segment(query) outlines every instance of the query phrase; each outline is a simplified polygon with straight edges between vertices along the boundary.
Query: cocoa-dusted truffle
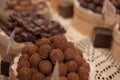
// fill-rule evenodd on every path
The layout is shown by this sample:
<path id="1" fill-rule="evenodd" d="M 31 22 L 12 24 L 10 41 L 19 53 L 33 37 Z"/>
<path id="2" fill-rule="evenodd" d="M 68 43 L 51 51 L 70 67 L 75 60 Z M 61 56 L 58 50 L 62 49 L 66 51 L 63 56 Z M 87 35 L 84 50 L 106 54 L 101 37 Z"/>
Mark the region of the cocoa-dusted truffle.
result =
<path id="1" fill-rule="evenodd" d="M 93 1 L 97 6 L 99 4 L 101 0 L 93 0 Z"/>
<path id="2" fill-rule="evenodd" d="M 64 53 L 65 59 L 66 60 L 72 60 L 74 57 L 75 53 L 73 49 L 69 48 L 67 48 Z"/>
<path id="3" fill-rule="evenodd" d="M 63 52 L 59 49 L 53 49 L 50 54 L 50 58 L 53 64 L 55 64 L 57 60 L 60 62 L 62 62 L 64 58 Z"/>
<path id="4" fill-rule="evenodd" d="M 32 79 L 30 80 L 42 80 L 46 77 L 41 73 L 36 73 L 32 75 Z"/>
<path id="5" fill-rule="evenodd" d="M 44 78 L 44 80 L 51 80 L 51 77 L 50 76 L 46 76 L 48 77 Z"/>
<path id="6" fill-rule="evenodd" d="M 67 44 L 67 48 L 75 49 L 74 48 L 74 44 L 72 42 L 68 42 Z"/>
<path id="7" fill-rule="evenodd" d="M 102 7 L 98 6 L 97 6 L 95 10 L 97 13 L 101 13 L 102 9 Z"/>
<path id="8" fill-rule="evenodd" d="M 38 69 L 34 68 L 31 68 L 32 74 L 34 74 L 39 72 Z"/>
<path id="9" fill-rule="evenodd" d="M 72 72 L 68 74 L 67 77 L 69 80 L 80 80 L 79 77 L 79 75 L 74 72 Z"/>
<path id="10" fill-rule="evenodd" d="M 83 67 L 87 69 L 89 71 L 90 71 L 90 67 L 88 63 L 83 63 L 82 66 Z"/>
<path id="11" fill-rule="evenodd" d="M 38 47 L 36 45 L 32 44 L 30 44 L 26 45 L 22 50 L 21 53 L 24 54 L 26 53 L 30 55 L 30 56 L 38 51 Z"/>
<path id="12" fill-rule="evenodd" d="M 82 52 L 79 48 L 75 47 L 75 53 L 80 55 L 82 58 L 83 56 Z"/>
<path id="13" fill-rule="evenodd" d="M 68 72 L 75 72 L 77 70 L 78 66 L 76 62 L 72 60 L 67 62 L 66 63 L 66 67 L 67 65 Z"/>
<path id="14" fill-rule="evenodd" d="M 82 67 L 79 67 L 77 71 L 77 72 L 79 76 L 80 80 L 88 80 L 89 76 L 89 72 L 86 68 Z"/>
<path id="15" fill-rule="evenodd" d="M 25 60 L 24 60 L 20 62 L 19 62 L 17 70 L 19 71 L 21 68 L 26 67 L 30 67 L 30 65 L 29 61 Z"/>
<path id="16" fill-rule="evenodd" d="M 41 45 L 46 44 L 50 44 L 50 43 L 49 39 L 45 38 L 43 38 L 41 39 L 36 41 L 36 45 L 40 47 Z"/>
<path id="17" fill-rule="evenodd" d="M 64 76 L 60 76 L 60 80 L 68 80 L 67 77 Z"/>
<path id="18" fill-rule="evenodd" d="M 30 80 L 32 76 L 32 73 L 30 68 L 24 67 L 26 68 L 21 68 L 18 72 L 18 76 L 19 80 Z"/>
<path id="19" fill-rule="evenodd" d="M 27 54 L 22 54 L 19 60 L 20 61 L 24 60 L 28 60 L 29 59 L 29 55 Z"/>
<path id="20" fill-rule="evenodd" d="M 59 66 L 60 76 L 65 76 L 67 73 L 67 66 L 63 63 L 59 63 Z"/>
<path id="21" fill-rule="evenodd" d="M 55 47 L 60 49 L 63 50 L 67 47 L 67 41 L 65 37 L 61 35 L 55 35 L 53 38 L 53 43 L 55 46 Z"/>
<path id="22" fill-rule="evenodd" d="M 39 69 L 42 73 L 47 74 L 49 74 L 52 70 L 52 63 L 51 65 L 50 61 L 44 60 L 40 62 L 39 65 Z"/>
<path id="23" fill-rule="evenodd" d="M 80 55 L 77 54 L 75 55 L 73 60 L 77 63 L 78 66 L 81 66 L 84 62 L 85 64 L 85 59 L 80 56 Z"/>
<path id="24" fill-rule="evenodd" d="M 37 53 L 36 53 L 32 55 L 29 60 L 33 67 L 37 67 L 37 66 L 41 60 L 40 55 Z"/>
<path id="25" fill-rule="evenodd" d="M 22 54 L 27 54 L 28 53 L 28 49 L 29 45 L 27 45 L 23 47 L 21 51 Z"/>
<path id="26" fill-rule="evenodd" d="M 35 45 L 29 45 L 28 51 L 29 49 L 29 54 L 30 56 L 38 51 L 38 47 Z"/>
<path id="27" fill-rule="evenodd" d="M 47 59 L 50 52 L 51 52 L 52 48 L 50 45 L 45 44 L 43 45 L 39 48 L 39 53 L 42 59 Z"/>
<path id="28" fill-rule="evenodd" d="M 94 10 L 95 6 L 95 4 L 93 3 L 89 3 L 88 5 L 88 9 L 93 10 Z"/>

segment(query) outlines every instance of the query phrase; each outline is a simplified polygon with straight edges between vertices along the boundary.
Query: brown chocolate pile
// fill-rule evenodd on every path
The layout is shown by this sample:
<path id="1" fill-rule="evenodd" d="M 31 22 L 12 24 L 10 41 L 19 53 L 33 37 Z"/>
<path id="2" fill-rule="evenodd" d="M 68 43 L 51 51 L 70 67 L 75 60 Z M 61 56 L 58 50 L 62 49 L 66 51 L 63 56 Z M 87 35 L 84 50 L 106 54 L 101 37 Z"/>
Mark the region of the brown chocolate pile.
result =
<path id="1" fill-rule="evenodd" d="M 26 45 L 21 51 L 22 55 L 19 60 L 18 65 L 17 72 L 18 70 L 18 79 L 21 80 L 50 80 L 56 62 L 58 59 L 59 63 L 60 79 L 61 80 L 88 80 L 89 78 L 90 67 L 88 63 L 87 63 L 83 57 L 82 52 L 77 48 L 73 45 L 73 43 L 67 41 L 65 37 L 62 35 L 55 35 L 55 36 L 48 38 L 43 38 L 37 41 L 35 45 L 33 44 Z"/>
<path id="2" fill-rule="evenodd" d="M 27 12 L 25 11 L 29 12 L 27 11 L 32 12 L 32 11 L 38 13 L 39 13 L 43 15 L 46 15 L 47 16 L 49 9 L 48 11 L 48 7 L 46 3 L 45 4 L 45 0 L 7 0 L 7 10 L 13 10 L 19 12 Z"/>
<path id="3" fill-rule="evenodd" d="M 25 13 L 20 12 L 22 13 L 15 13 L 11 15 L 10 16 L 8 19 L 0 19 L 0 26 L 5 32 L 5 34 L 6 32 L 9 36 L 14 29 L 16 30 L 15 37 L 16 38 L 14 38 L 16 42 L 33 42 L 38 39 L 42 37 L 48 37 L 58 34 L 62 34 L 66 32 L 64 28 L 57 22 L 49 20 L 45 18 L 41 15 L 35 13 L 23 12 Z"/>
<path id="4" fill-rule="evenodd" d="M 100 13 L 101 15 L 103 4 L 104 4 L 104 0 L 77 0 L 80 2 L 80 6 L 84 7 L 85 8 L 89 9 L 96 13 Z M 110 0 L 111 2 L 117 9 L 116 13 L 119 14 L 120 14 L 120 1 L 118 0 Z"/>

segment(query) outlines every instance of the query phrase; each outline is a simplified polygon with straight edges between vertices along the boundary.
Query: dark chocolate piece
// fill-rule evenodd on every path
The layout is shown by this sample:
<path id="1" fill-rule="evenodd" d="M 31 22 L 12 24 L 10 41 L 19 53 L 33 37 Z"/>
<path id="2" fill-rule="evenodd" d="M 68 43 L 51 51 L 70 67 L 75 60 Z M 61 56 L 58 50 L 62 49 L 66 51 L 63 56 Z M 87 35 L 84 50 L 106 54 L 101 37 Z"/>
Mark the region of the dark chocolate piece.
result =
<path id="1" fill-rule="evenodd" d="M 94 34 L 93 39 L 93 43 L 94 47 L 99 47 L 106 48 L 110 48 L 111 46 L 112 37 L 112 33 L 110 29 L 98 27 L 96 27 L 93 32 L 93 36 Z"/>
<path id="2" fill-rule="evenodd" d="M 66 2 L 59 3 L 58 7 L 58 11 L 61 16 L 65 18 L 69 18 L 73 16 L 73 3 L 72 2 L 64 1 Z"/>
<path id="3" fill-rule="evenodd" d="M 93 12 L 101 14 L 102 13 L 103 3 L 104 5 L 104 0 L 77 0 L 80 2 L 80 6 L 84 8 L 86 8 L 92 10 Z M 111 3 L 115 6 L 118 11 L 115 13 L 120 14 L 120 1 L 118 0 L 110 0 Z"/>
<path id="4" fill-rule="evenodd" d="M 43 37 L 49 37 L 53 35 L 60 34 L 62 34 L 66 32 L 65 30 L 58 22 L 52 21 L 43 17 L 40 15 L 34 13 L 30 13 L 24 12 L 26 13 L 15 13 L 11 15 L 10 16 L 8 19 L 0 19 L 0 26 L 2 30 L 6 32 L 8 36 L 9 36 L 14 29 L 16 30 L 15 39 L 15 41 L 20 42 L 35 42 L 35 40 L 40 38 Z"/>
<path id="5" fill-rule="evenodd" d="M 13 60 L 16 55 L 14 54 L 9 54 L 7 55 L 2 59 L 1 64 L 1 74 L 7 76 L 9 76 L 9 70 L 10 64 L 11 64 Z"/>

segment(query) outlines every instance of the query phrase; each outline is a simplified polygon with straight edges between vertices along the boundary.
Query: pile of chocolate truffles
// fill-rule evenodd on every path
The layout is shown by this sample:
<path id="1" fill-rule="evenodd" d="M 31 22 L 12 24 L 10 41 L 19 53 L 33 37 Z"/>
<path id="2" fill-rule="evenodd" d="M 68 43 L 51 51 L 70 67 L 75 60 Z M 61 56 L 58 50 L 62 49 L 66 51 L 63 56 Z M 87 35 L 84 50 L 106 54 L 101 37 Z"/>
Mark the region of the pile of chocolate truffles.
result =
<path id="1" fill-rule="evenodd" d="M 35 45 L 33 44 L 26 45 L 22 50 L 21 52 L 21 56 L 19 60 L 17 69 L 18 73 L 17 79 L 18 78 L 20 80 L 51 80 L 52 74 L 56 61 L 59 61 L 59 68 L 60 76 L 60 80 L 88 80 L 89 78 L 90 67 L 88 63 L 84 59 L 80 49 L 76 48 L 73 44 L 72 42 L 68 42 L 64 36 L 62 35 L 56 35 L 49 38 L 43 38 L 37 41 Z"/>
<path id="2" fill-rule="evenodd" d="M 45 15 L 47 16 L 49 12 L 47 4 L 46 5 L 45 0 L 7 0 L 7 10 L 14 10 L 18 12 L 24 12 L 28 11 L 31 12 L 29 11 L 33 12 L 32 11 L 40 14 Z"/>
<path id="3" fill-rule="evenodd" d="M 89 9 L 96 13 L 100 13 L 101 15 L 103 4 L 104 4 L 104 0 L 77 0 L 80 2 L 80 6 L 81 6 L 85 8 Z M 120 14 L 120 0 L 110 0 L 112 4 L 116 7 L 117 11 L 115 12 L 118 14 Z"/>
<path id="4" fill-rule="evenodd" d="M 7 34 L 10 35 L 15 28 L 15 36 L 14 38 L 16 42 L 35 42 L 35 40 L 36 40 L 43 37 L 48 37 L 58 34 L 62 34 L 66 32 L 66 31 L 58 22 L 52 21 L 43 17 L 44 16 L 35 13 L 23 12 L 24 13 L 20 12 L 22 13 L 15 13 L 11 15 L 10 16 L 10 17 L 6 19 L 2 19 L 1 17 L 0 22 L 0 26 L 3 31 Z"/>

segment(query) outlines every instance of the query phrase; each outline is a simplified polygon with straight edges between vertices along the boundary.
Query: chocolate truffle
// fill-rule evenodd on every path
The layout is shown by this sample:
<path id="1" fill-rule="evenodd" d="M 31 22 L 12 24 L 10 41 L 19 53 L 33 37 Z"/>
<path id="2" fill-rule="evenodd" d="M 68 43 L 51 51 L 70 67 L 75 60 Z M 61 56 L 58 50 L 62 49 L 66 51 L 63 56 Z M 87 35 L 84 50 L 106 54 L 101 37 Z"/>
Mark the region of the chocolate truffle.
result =
<path id="1" fill-rule="evenodd" d="M 83 67 L 87 69 L 89 71 L 90 71 L 90 67 L 88 63 L 83 63 L 82 66 Z"/>
<path id="2" fill-rule="evenodd" d="M 29 55 L 27 54 L 22 54 L 19 60 L 20 61 L 24 60 L 28 60 L 29 59 Z"/>
<path id="3" fill-rule="evenodd" d="M 60 76 L 65 76 L 67 73 L 67 66 L 63 63 L 59 63 L 59 66 Z"/>
<path id="4" fill-rule="evenodd" d="M 92 10 L 93 11 L 95 7 L 94 3 L 89 3 L 88 5 L 88 9 Z"/>
<path id="5" fill-rule="evenodd" d="M 19 70 L 24 67 L 30 67 L 30 65 L 29 61 L 25 60 L 24 60 L 20 62 L 19 62 L 17 71 L 18 70 Z"/>
<path id="6" fill-rule="evenodd" d="M 64 76 L 60 76 L 60 80 L 69 80 Z"/>
<path id="7" fill-rule="evenodd" d="M 97 6 L 99 4 L 101 0 L 93 0 L 93 1 Z"/>
<path id="8" fill-rule="evenodd" d="M 36 73 L 32 75 L 32 79 L 30 80 L 42 80 L 46 77 L 41 73 Z"/>
<path id="9" fill-rule="evenodd" d="M 67 42 L 66 38 L 62 35 L 55 35 L 53 38 L 53 43 L 55 46 L 55 47 L 60 49 L 63 50 L 67 47 Z"/>
<path id="10" fill-rule="evenodd" d="M 48 76 L 47 77 L 42 80 L 51 80 L 51 78 L 52 77 Z"/>
<path id="11" fill-rule="evenodd" d="M 83 56 L 82 52 L 79 48 L 75 47 L 75 53 L 81 56 L 82 58 Z"/>
<path id="12" fill-rule="evenodd" d="M 82 1 L 80 4 L 80 6 L 84 7 L 82 8 L 87 8 L 87 6 L 88 4 L 83 0 Z"/>
<path id="13" fill-rule="evenodd" d="M 26 67 L 25 68 L 21 68 L 18 72 L 18 76 L 19 80 L 31 80 L 32 74 L 31 69 Z"/>
<path id="14" fill-rule="evenodd" d="M 49 39 L 45 38 L 43 38 L 41 39 L 36 41 L 36 45 L 40 47 L 41 45 L 46 44 L 50 44 L 50 43 Z"/>
<path id="15" fill-rule="evenodd" d="M 30 56 L 38 51 L 38 47 L 35 45 L 29 45 L 28 52 L 29 50 L 29 54 Z"/>
<path id="16" fill-rule="evenodd" d="M 79 75 L 74 72 L 72 72 L 67 75 L 68 80 L 80 80 L 79 77 Z"/>
<path id="17" fill-rule="evenodd" d="M 41 60 L 40 55 L 37 53 L 36 53 L 32 55 L 29 60 L 32 65 L 32 66 L 37 67 L 37 66 Z"/>
<path id="18" fill-rule="evenodd" d="M 59 49 L 53 49 L 50 54 L 50 58 L 53 64 L 55 64 L 57 60 L 60 62 L 62 62 L 64 58 L 64 56 L 63 52 Z"/>
<path id="19" fill-rule="evenodd" d="M 101 13 L 102 9 L 102 7 L 98 6 L 97 6 L 95 10 L 95 12 L 100 13 Z"/>
<path id="20" fill-rule="evenodd" d="M 79 76 L 80 80 L 88 80 L 89 76 L 89 71 L 87 69 L 83 67 L 79 67 L 77 72 Z"/>
<path id="21" fill-rule="evenodd" d="M 85 64 L 85 59 L 80 56 L 80 55 L 77 54 L 75 55 L 73 60 L 77 63 L 78 66 L 81 66 L 84 62 Z"/>
<path id="22" fill-rule="evenodd" d="M 22 50 L 21 53 L 23 54 L 28 53 L 30 56 L 38 51 L 38 47 L 37 46 L 33 44 L 28 44 L 30 45 L 26 45 Z"/>
<path id="23" fill-rule="evenodd" d="M 67 48 L 75 49 L 74 48 L 74 44 L 72 42 L 68 42 L 67 44 Z"/>
<path id="24" fill-rule="evenodd" d="M 49 62 L 51 61 L 43 60 L 39 63 L 39 70 L 43 73 L 45 74 L 49 74 L 52 70 L 52 64 Z"/>
<path id="25" fill-rule="evenodd" d="M 27 45 L 23 47 L 21 51 L 22 54 L 27 54 L 28 52 L 28 47 L 30 46 Z"/>
<path id="26" fill-rule="evenodd" d="M 39 72 L 38 69 L 34 68 L 31 68 L 32 74 L 34 74 Z"/>
<path id="27" fill-rule="evenodd" d="M 66 60 L 72 60 L 74 57 L 75 53 L 73 49 L 69 48 L 67 48 L 64 53 L 65 59 Z"/>
<path id="28" fill-rule="evenodd" d="M 39 53 L 42 59 L 47 59 L 49 55 L 50 51 L 51 53 L 52 47 L 49 45 L 46 44 L 42 45 L 39 49 Z"/>
<path id="29" fill-rule="evenodd" d="M 66 67 L 67 65 L 68 72 L 75 72 L 77 70 L 78 66 L 76 62 L 71 60 L 71 61 L 66 62 Z"/>

